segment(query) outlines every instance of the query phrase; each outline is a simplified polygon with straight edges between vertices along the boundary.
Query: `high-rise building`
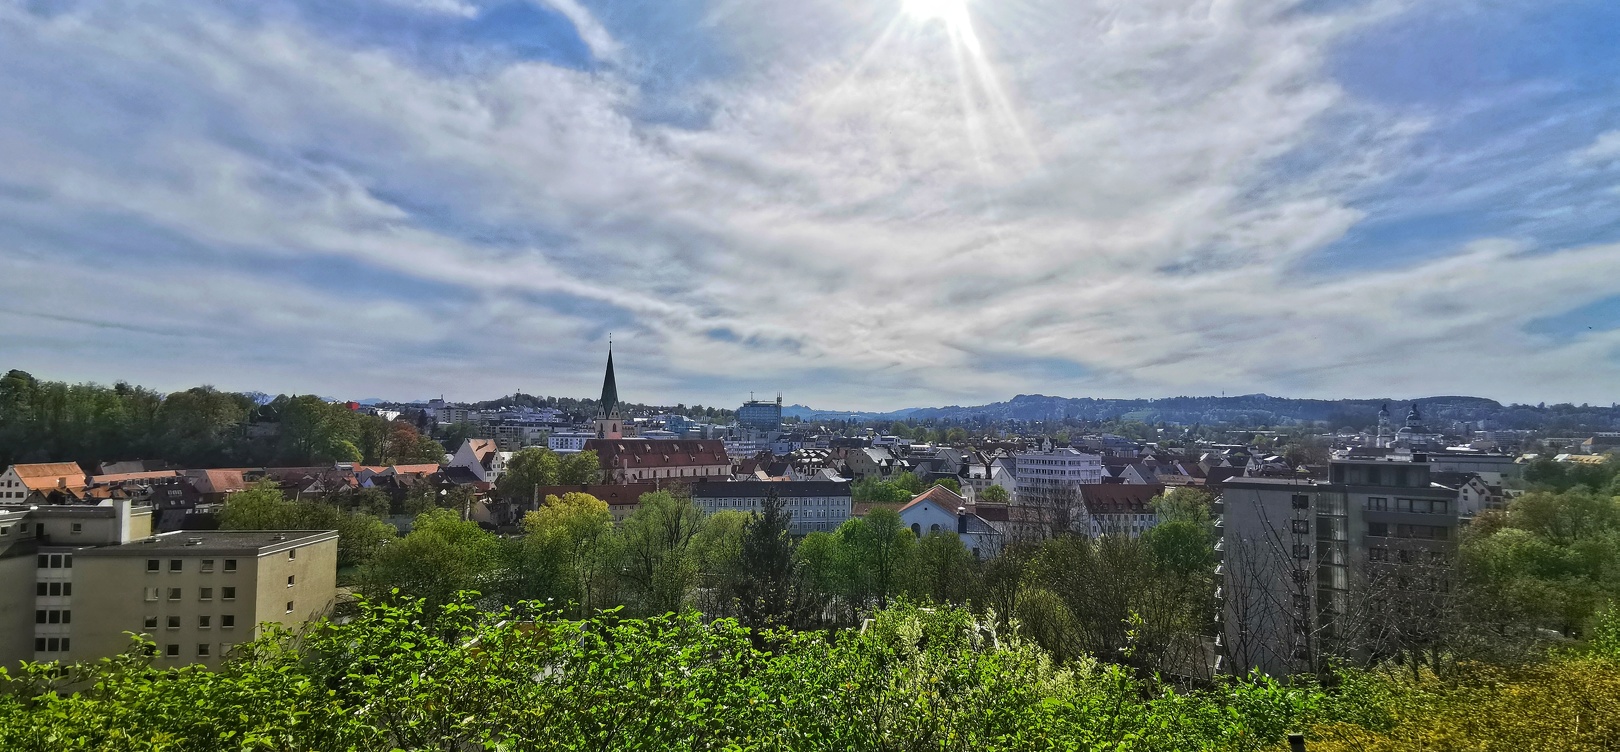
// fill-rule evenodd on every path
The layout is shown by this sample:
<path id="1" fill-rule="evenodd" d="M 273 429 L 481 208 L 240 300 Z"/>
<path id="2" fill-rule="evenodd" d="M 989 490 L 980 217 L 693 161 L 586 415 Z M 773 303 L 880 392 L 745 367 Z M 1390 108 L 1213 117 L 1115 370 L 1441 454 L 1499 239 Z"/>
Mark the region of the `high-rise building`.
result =
<path id="1" fill-rule="evenodd" d="M 1241 674 L 1254 667 L 1276 675 L 1319 669 L 1327 655 L 1362 655 L 1421 642 L 1448 595 L 1452 563 L 1460 524 L 1456 490 L 1430 483 L 1431 465 L 1424 454 L 1339 451 L 1331 458 L 1328 480 L 1238 477 L 1225 481 L 1217 507 L 1220 563 L 1218 669 Z"/>
<path id="2" fill-rule="evenodd" d="M 761 431 L 776 431 L 781 429 L 782 423 L 782 398 L 779 394 L 774 402 L 761 401 L 750 399 L 737 409 L 737 422 L 739 426 Z"/>

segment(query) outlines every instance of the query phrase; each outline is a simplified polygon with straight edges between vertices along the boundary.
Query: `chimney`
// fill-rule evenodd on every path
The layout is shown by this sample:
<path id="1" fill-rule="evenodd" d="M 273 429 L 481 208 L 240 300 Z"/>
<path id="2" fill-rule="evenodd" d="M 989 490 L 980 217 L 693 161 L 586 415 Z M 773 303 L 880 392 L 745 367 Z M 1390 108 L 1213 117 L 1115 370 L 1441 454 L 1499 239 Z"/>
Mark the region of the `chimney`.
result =
<path id="1" fill-rule="evenodd" d="M 968 515 L 965 507 L 958 507 L 957 514 L 957 531 L 958 535 L 967 533 L 967 525 Z"/>

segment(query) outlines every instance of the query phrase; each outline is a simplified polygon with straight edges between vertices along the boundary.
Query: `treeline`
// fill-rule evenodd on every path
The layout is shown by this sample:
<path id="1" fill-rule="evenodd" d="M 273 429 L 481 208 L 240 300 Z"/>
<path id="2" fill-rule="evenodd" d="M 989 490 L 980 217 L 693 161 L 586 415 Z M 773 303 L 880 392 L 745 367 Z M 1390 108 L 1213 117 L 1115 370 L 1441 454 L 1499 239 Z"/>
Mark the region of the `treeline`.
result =
<path id="1" fill-rule="evenodd" d="M 154 668 L 151 643 L 136 643 L 126 654 L 83 667 L 30 664 L 0 675 L 0 747 L 21 752 L 244 749 L 349 750 L 560 749 L 567 750 L 970 750 L 1249 751 L 1286 749 L 1285 734 L 1304 730 L 1313 752 L 1524 749 L 1595 752 L 1620 746 L 1620 620 L 1610 622 L 1610 639 L 1527 668 L 1474 667 L 1463 681 L 1354 669 L 1336 673 L 1330 689 L 1309 681 L 1291 686 L 1262 677 L 1220 680 L 1201 690 L 1180 689 L 1089 658 L 1060 661 L 1010 628 L 1000 628 L 963 609 L 897 605 L 874 614 L 866 629 L 828 632 L 754 631 L 730 619 L 704 620 L 693 612 L 631 620 L 611 611 L 572 621 L 533 601 L 491 613 L 459 599 L 429 611 L 419 602 L 362 602 L 350 622 L 320 624 L 299 635 L 273 631 L 235 649 L 221 670 Z"/>
<path id="2" fill-rule="evenodd" d="M 102 462 L 137 459 L 166 461 L 183 467 L 304 466 L 343 461 L 373 464 L 439 462 L 445 449 L 410 423 L 361 414 L 311 395 L 273 397 L 221 391 L 207 385 L 167 394 L 120 382 L 110 387 L 39 380 L 25 372 L 13 370 L 0 377 L 0 466 L 23 462 L 76 461 L 92 472 Z"/>
<path id="3" fill-rule="evenodd" d="M 538 396 L 517 392 L 500 398 L 470 403 L 469 407 L 480 410 L 511 408 L 552 408 L 579 418 L 594 417 L 600 406 L 599 400 L 546 396 Z M 735 410 L 701 405 L 657 405 L 621 402 L 621 412 L 625 415 L 653 415 L 671 413 L 702 421 L 727 423 L 735 419 Z"/>

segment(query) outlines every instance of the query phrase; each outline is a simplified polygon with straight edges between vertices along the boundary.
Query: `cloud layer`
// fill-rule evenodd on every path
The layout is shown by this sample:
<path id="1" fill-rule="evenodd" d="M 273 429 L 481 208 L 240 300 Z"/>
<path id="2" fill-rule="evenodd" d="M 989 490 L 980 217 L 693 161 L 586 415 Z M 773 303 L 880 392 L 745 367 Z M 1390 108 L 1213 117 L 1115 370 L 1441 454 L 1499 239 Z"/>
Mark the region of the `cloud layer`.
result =
<path id="1" fill-rule="evenodd" d="M 1550 335 L 1534 323 L 1620 294 L 1620 247 L 1612 213 L 1620 167 L 1610 105 L 1545 74 L 1507 80 L 1463 103 L 1437 95 L 1403 102 L 1345 71 L 1358 50 L 1444 10 L 1398 2 L 1320 3 L 1268 0 L 970 1 L 963 16 L 921 17 L 888 0 L 631 4 L 348 1 L 351 13 L 273 6 L 92 3 L 46 14 L 0 2 L 0 211 L 0 364 L 58 377 L 394 397 L 590 392 L 608 330 L 619 345 L 629 399 L 733 403 L 751 389 L 787 391 L 793 401 L 854 408 L 987 401 L 1022 392 L 1123 396 L 1263 391 L 1302 396 L 1477 394 L 1511 400 L 1609 401 L 1620 374 L 1620 321 Z M 1512 120 L 1526 103 L 1551 104 L 1539 121 Z M 589 54 L 524 41 L 570 37 Z"/>

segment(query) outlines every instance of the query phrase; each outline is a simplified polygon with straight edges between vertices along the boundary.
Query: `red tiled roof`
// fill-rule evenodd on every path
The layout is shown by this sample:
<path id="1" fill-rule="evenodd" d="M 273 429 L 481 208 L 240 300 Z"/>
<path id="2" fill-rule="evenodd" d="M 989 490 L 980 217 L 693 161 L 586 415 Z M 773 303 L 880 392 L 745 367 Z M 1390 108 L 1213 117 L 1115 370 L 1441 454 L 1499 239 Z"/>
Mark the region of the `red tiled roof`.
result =
<path id="1" fill-rule="evenodd" d="M 62 486 L 72 489 L 85 487 L 86 473 L 77 463 L 69 462 L 59 463 L 38 463 L 13 465 L 12 469 L 28 489 L 36 491 L 57 489 Z"/>
<path id="2" fill-rule="evenodd" d="M 925 501 L 933 501 L 943 507 L 946 511 L 954 513 L 958 508 L 967 506 L 966 499 L 941 485 L 936 485 L 913 497 L 911 501 L 900 508 L 901 512 Z"/>
<path id="3" fill-rule="evenodd" d="M 134 480 L 177 477 L 181 475 L 180 471 L 174 470 L 137 472 L 99 475 L 90 477 L 89 481 L 91 485 L 104 485 Z"/>
<path id="4" fill-rule="evenodd" d="M 730 466 L 731 462 L 725 451 L 723 441 L 717 440 L 589 439 L 583 449 L 597 452 L 601 468 L 607 471 L 622 469 L 712 466 L 721 465 Z"/>

